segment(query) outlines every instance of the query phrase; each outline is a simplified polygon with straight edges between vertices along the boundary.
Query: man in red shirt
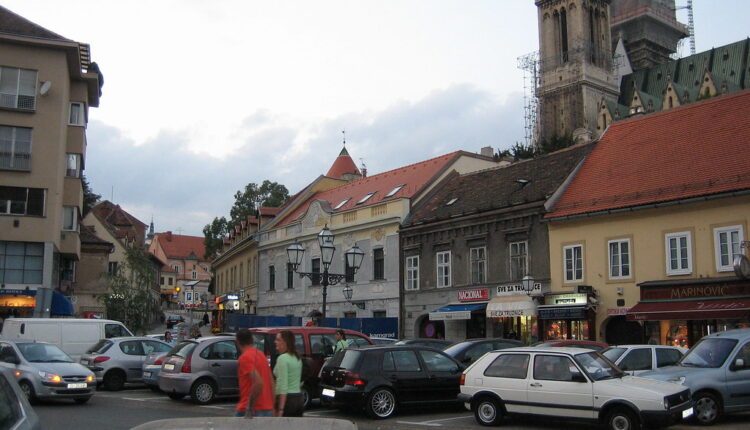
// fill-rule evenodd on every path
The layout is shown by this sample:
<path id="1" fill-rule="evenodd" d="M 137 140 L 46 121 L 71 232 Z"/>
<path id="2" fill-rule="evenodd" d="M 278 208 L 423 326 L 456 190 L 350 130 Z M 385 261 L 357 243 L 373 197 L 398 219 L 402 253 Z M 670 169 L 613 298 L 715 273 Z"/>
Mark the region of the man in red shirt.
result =
<path id="1" fill-rule="evenodd" d="M 253 333 L 246 329 L 237 331 L 236 338 L 237 344 L 242 353 L 238 361 L 238 376 L 240 392 L 240 399 L 237 405 L 235 416 L 250 418 L 254 416 L 272 417 L 274 408 L 273 399 L 274 390 L 270 367 L 264 354 L 253 346 Z"/>

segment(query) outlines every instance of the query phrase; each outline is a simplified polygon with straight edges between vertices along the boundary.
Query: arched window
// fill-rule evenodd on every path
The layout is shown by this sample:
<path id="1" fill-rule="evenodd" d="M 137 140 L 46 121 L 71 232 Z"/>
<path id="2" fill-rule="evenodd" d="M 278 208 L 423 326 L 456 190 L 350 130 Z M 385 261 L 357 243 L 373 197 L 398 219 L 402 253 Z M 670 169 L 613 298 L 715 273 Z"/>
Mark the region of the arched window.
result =
<path id="1" fill-rule="evenodd" d="M 568 52 L 567 19 L 566 12 L 564 8 L 560 11 L 560 34 L 562 61 L 565 64 L 568 60 Z"/>

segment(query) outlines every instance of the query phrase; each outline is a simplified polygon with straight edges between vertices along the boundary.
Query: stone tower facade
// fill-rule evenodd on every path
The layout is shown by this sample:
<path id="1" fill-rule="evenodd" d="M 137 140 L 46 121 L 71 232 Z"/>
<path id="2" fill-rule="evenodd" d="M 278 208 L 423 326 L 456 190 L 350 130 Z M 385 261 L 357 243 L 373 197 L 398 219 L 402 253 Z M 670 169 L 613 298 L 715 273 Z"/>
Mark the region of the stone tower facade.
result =
<path id="1" fill-rule="evenodd" d="M 539 103 L 539 139 L 545 140 L 555 136 L 573 135 L 576 139 L 587 140 L 602 133 L 597 128 L 597 113 L 602 101 L 616 101 L 619 93 L 618 85 L 613 72 L 610 24 L 610 0 L 535 0 L 538 11 L 540 49 L 540 82 L 537 92 Z"/>
<path id="2" fill-rule="evenodd" d="M 611 30 L 613 42 L 623 40 L 628 57 L 633 70 L 648 68 L 670 61 L 670 54 L 675 53 L 680 39 L 688 36 L 688 28 L 683 24 L 678 22 L 676 17 L 674 0 L 614 0 L 611 5 Z"/>

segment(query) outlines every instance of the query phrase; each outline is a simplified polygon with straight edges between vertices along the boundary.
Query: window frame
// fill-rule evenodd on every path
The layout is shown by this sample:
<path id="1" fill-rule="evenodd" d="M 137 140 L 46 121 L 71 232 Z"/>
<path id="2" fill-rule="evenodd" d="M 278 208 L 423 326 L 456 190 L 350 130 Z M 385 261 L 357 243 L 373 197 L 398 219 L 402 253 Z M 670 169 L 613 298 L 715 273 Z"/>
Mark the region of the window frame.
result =
<path id="1" fill-rule="evenodd" d="M 607 241 L 608 259 L 608 278 L 611 280 L 615 280 L 632 279 L 632 246 L 630 238 L 620 238 Z M 619 264 L 617 267 L 619 271 L 619 275 L 613 275 L 613 261 L 612 246 L 617 245 Z M 622 257 L 623 253 L 622 248 L 623 243 L 627 244 L 627 260 L 626 264 L 623 264 Z M 623 275 L 623 267 L 627 267 L 628 273 L 627 275 Z"/>
<path id="2" fill-rule="evenodd" d="M 294 271 L 293 264 L 288 262 L 287 265 L 287 284 L 286 288 L 289 289 L 293 289 L 294 287 Z"/>
<path id="3" fill-rule="evenodd" d="M 63 205 L 63 212 L 62 231 L 71 231 L 75 232 L 79 231 L 80 227 L 79 219 L 78 214 L 78 206 L 71 206 Z M 66 218 L 68 218 L 69 211 L 72 211 L 70 218 L 72 225 L 69 226 L 66 222 Z"/>
<path id="4" fill-rule="evenodd" d="M 4 166 L 0 165 L 0 169 L 20 171 L 31 171 L 32 165 L 33 137 L 33 128 L 29 127 L 21 127 L 10 125 L 0 125 L 0 128 L 4 128 L 9 129 L 10 134 L 8 158 L 8 165 Z M 28 130 L 28 141 L 19 141 L 18 134 L 18 130 Z M 28 151 L 18 151 L 17 148 L 23 144 L 28 144 Z M 19 164 L 24 164 L 26 165 L 19 166 L 17 162 L 19 160 L 26 160 Z"/>
<path id="5" fill-rule="evenodd" d="M 23 207 L 23 212 L 13 212 L 13 203 L 18 204 L 22 201 L 10 199 L 0 200 L 0 202 L 5 202 L 5 210 L 0 212 L 0 216 L 4 215 L 15 216 L 27 216 L 44 217 L 46 214 L 46 196 L 47 190 L 38 188 L 0 186 L 0 193 L 6 190 L 10 195 L 15 191 L 24 194 Z M 29 208 L 31 199 L 38 196 L 32 196 L 32 191 L 41 194 L 41 198 L 40 205 L 41 213 L 29 213 Z"/>
<path id="6" fill-rule="evenodd" d="M 43 282 L 44 262 L 45 252 L 43 244 L 39 242 L 25 242 L 0 240 L 0 259 L 5 262 L 0 268 L 0 283 L 8 285 L 11 284 L 22 284 L 41 285 Z M 20 275 L 20 282 L 15 282 L 8 272 L 15 272 L 16 276 Z M 16 258 L 9 259 L 8 256 Z"/>
<path id="7" fill-rule="evenodd" d="M 405 256 L 405 290 L 410 291 L 416 291 L 420 289 L 419 280 L 419 255 Z M 416 260 L 416 264 L 412 264 L 410 263 Z"/>
<path id="8" fill-rule="evenodd" d="M 716 269 L 717 272 L 734 272 L 733 261 L 736 255 L 743 255 L 741 244 L 744 239 L 744 229 L 742 224 L 735 225 L 717 227 L 713 229 L 714 243 L 714 250 Z M 728 250 L 730 252 L 727 265 L 723 265 L 721 260 L 723 256 L 721 249 L 721 234 L 726 234 L 728 239 Z M 733 232 L 738 232 L 737 253 L 734 252 L 733 245 L 730 238 Z"/>
<path id="9" fill-rule="evenodd" d="M 82 154 L 76 153 L 66 153 L 66 162 L 65 177 L 70 178 L 80 178 L 82 171 Z M 75 160 L 73 168 L 71 170 L 71 160 Z"/>
<path id="10" fill-rule="evenodd" d="M 373 280 L 385 280 L 385 257 L 384 248 L 381 247 L 377 248 L 373 248 Z"/>
<path id="11" fill-rule="evenodd" d="M 521 241 L 516 241 L 508 243 L 509 257 L 509 278 L 513 280 L 521 279 L 528 274 L 529 261 L 528 250 L 528 240 L 523 240 Z M 523 268 L 522 273 L 514 273 L 522 268 L 515 269 L 514 260 L 523 261 Z M 523 254 L 513 252 L 514 246 L 518 248 L 522 243 L 524 250 Z"/>
<path id="12" fill-rule="evenodd" d="M 311 268 L 310 272 L 314 274 L 310 277 L 311 281 L 311 285 L 316 286 L 321 285 L 321 275 L 322 271 L 321 270 L 322 260 L 319 256 L 311 259 Z"/>
<path id="13" fill-rule="evenodd" d="M 269 285 L 269 291 L 275 291 L 275 266 L 273 265 L 269 265 L 268 268 L 269 278 L 269 282 L 268 287 Z"/>
<path id="14" fill-rule="evenodd" d="M 690 231 L 680 231 L 665 234 L 665 267 L 667 276 L 684 275 L 693 273 L 692 234 Z M 679 239 L 683 237 L 686 237 L 686 252 L 687 268 L 680 267 L 676 269 L 671 269 L 671 247 L 670 243 L 671 239 Z M 681 253 L 677 257 L 678 262 L 683 259 Z M 682 248 L 678 246 L 677 249 L 678 251 Z"/>
<path id="15" fill-rule="evenodd" d="M 584 247 L 582 243 L 572 244 L 563 246 L 563 275 L 564 283 L 582 282 L 585 278 L 585 274 Z M 572 257 L 573 263 L 571 272 L 574 277 L 568 277 L 568 260 L 567 251 L 569 250 L 573 251 Z M 576 272 L 577 272 L 575 262 L 580 259 L 580 278 L 574 276 Z M 577 259 L 574 251 L 577 247 L 580 251 L 580 255 Z"/>
<path id="16" fill-rule="evenodd" d="M 18 74 L 16 80 L 14 93 L 6 93 L 6 95 L 11 96 L 15 98 L 15 102 L 13 105 L 7 104 L 9 105 L 2 104 L 3 93 L 0 93 L 0 108 L 31 112 L 36 111 L 36 104 L 38 89 L 38 71 L 33 69 L 29 69 L 7 66 L 0 66 L 0 84 L 1 86 L 3 74 L 10 70 L 17 70 Z M 29 88 L 31 94 L 22 94 L 21 90 L 22 76 L 24 72 L 28 73 L 32 76 L 27 76 L 27 81 L 34 82 L 33 89 Z M 29 108 L 19 106 L 20 102 L 22 96 L 31 98 L 33 106 Z"/>
<path id="17" fill-rule="evenodd" d="M 483 284 L 487 282 L 487 255 L 486 246 L 479 246 L 477 247 L 473 247 L 469 249 L 469 271 L 472 284 Z M 475 251 L 482 256 L 478 255 L 476 259 L 474 257 Z M 475 273 L 475 263 L 477 263 L 477 270 Z M 480 275 L 478 280 L 475 275 Z M 479 269 L 481 265 L 481 272 Z"/>
<path id="18" fill-rule="evenodd" d="M 452 261 L 451 254 L 451 250 L 443 251 L 436 252 L 436 288 L 448 288 L 452 286 L 452 274 L 451 265 Z M 447 256 L 447 264 L 444 260 L 441 264 L 440 260 L 441 256 Z M 441 269 L 445 272 L 441 275 Z M 447 278 L 447 283 L 445 283 L 445 278 Z"/>
<path id="19" fill-rule="evenodd" d="M 85 112 L 85 103 L 81 102 L 70 102 L 69 107 L 69 112 L 68 125 L 73 126 L 78 126 L 85 127 L 86 123 Z M 72 122 L 73 116 L 73 106 L 78 106 L 79 109 L 78 122 Z"/>

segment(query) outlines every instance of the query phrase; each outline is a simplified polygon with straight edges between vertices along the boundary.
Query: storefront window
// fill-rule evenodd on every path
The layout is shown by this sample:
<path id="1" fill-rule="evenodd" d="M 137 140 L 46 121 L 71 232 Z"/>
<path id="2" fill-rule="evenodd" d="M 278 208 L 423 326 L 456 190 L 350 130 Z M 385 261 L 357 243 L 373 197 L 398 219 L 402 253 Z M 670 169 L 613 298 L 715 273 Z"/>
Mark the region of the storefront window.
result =
<path id="1" fill-rule="evenodd" d="M 544 340 L 589 340 L 589 322 L 586 320 L 545 320 L 545 336 Z"/>
<path id="2" fill-rule="evenodd" d="M 529 316 L 524 316 L 520 317 L 492 318 L 492 337 L 501 338 L 517 339 L 529 344 L 535 343 L 539 340 L 538 325 L 538 318 Z"/>

